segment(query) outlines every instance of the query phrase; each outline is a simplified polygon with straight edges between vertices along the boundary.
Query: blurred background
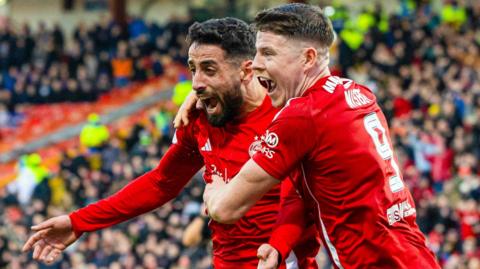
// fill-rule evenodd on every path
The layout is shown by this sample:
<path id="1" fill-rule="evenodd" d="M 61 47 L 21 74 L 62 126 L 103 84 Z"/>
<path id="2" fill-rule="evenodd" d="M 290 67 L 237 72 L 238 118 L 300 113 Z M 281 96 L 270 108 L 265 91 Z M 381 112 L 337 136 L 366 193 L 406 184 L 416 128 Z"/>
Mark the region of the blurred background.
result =
<path id="1" fill-rule="evenodd" d="M 190 76 L 186 69 L 187 49 L 185 35 L 191 22 L 215 17 L 234 16 L 250 21 L 257 11 L 289 1 L 207 0 L 0 0 L 0 268 L 106 268 L 111 269 L 130 268 L 211 268 L 209 236 L 208 229 L 194 221 L 201 212 L 203 181 L 198 174 L 177 199 L 155 211 L 114 227 L 85 235 L 67 250 L 61 261 L 50 266 L 33 262 L 30 255 L 19 251 L 29 235 L 29 227 L 47 218 L 72 211 L 114 193 L 131 180 L 156 166 L 170 143 L 172 134 L 172 117 L 191 88 Z M 351 78 L 373 90 L 389 121 L 392 137 L 404 177 L 416 201 L 418 225 L 428 238 L 428 245 L 436 254 L 443 268 L 480 269 L 480 181 L 479 177 L 480 131 L 480 0 L 407 0 L 373 1 L 323 0 L 306 2 L 321 6 L 332 20 L 338 36 L 331 55 L 334 74 Z M 322 269 L 331 267 L 322 251 L 318 257 Z"/>

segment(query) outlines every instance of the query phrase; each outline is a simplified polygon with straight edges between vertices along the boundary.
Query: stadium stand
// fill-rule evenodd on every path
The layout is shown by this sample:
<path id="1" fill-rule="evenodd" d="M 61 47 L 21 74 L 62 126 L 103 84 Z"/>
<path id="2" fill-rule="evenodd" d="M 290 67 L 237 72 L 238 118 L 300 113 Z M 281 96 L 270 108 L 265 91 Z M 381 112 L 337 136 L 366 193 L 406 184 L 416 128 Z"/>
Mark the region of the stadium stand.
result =
<path id="1" fill-rule="evenodd" d="M 332 6 L 338 12 L 331 17 L 340 39 L 332 55 L 335 73 L 349 77 L 372 88 L 387 117 L 392 130 L 392 138 L 404 178 L 416 200 L 418 225 L 427 236 L 429 246 L 435 253 L 443 268 L 480 268 L 480 179 L 479 175 L 480 139 L 480 17 L 480 1 L 444 1 L 439 10 L 428 1 L 406 1 L 401 1 L 397 12 L 388 15 L 379 7 L 351 16 L 346 6 Z M 23 204 L 5 188 L 0 188 L 0 268 L 211 268 L 208 242 L 186 248 L 182 244 L 182 235 L 190 221 L 199 215 L 203 185 L 202 177 L 196 176 L 180 196 L 160 209 L 123 224 L 95 233 L 83 235 L 83 239 L 67 250 L 62 262 L 49 266 L 33 263 L 30 255 L 20 254 L 20 249 L 29 234 L 28 227 L 48 217 L 67 212 L 113 193 L 133 178 L 156 166 L 170 142 L 172 130 L 165 120 L 176 108 L 166 101 L 109 124 L 111 136 L 106 146 L 99 151 L 100 158 L 93 158 L 79 147 L 76 138 L 45 148 L 41 155 L 49 168 L 49 176 L 33 190 L 31 202 Z M 119 32 L 114 24 L 100 24 L 90 29 L 80 24 L 73 38 L 77 44 L 72 51 L 65 51 L 61 27 L 50 30 L 43 28 L 33 34 L 25 24 L 18 32 L 9 28 L 0 30 L 0 67 L 3 72 L 0 94 L 1 153 L 14 148 L 18 130 L 37 134 L 34 128 L 50 129 L 42 118 L 68 111 L 71 104 L 49 104 L 67 100 L 88 101 L 73 105 L 79 114 L 76 123 L 81 123 L 97 104 L 106 102 L 106 110 L 121 106 L 138 95 L 130 94 L 129 87 L 140 89 L 145 82 L 112 90 L 113 86 L 123 87 L 130 81 L 144 81 L 162 73 L 167 80 L 163 87 L 172 86 L 181 68 L 168 75 L 167 58 L 182 63 L 186 56 L 176 38 L 187 26 L 145 28 L 141 21 L 131 25 L 129 34 Z M 5 47 L 22 59 L 22 64 L 11 61 L 12 53 L 1 53 Z M 331 267 L 323 253 L 319 257 L 321 269 Z M 111 101 L 123 92 L 129 92 L 119 101 Z M 141 90 L 131 90 L 145 97 Z M 13 134 L 15 139 L 5 140 Z M 90 72 L 91 65 L 97 68 Z"/>

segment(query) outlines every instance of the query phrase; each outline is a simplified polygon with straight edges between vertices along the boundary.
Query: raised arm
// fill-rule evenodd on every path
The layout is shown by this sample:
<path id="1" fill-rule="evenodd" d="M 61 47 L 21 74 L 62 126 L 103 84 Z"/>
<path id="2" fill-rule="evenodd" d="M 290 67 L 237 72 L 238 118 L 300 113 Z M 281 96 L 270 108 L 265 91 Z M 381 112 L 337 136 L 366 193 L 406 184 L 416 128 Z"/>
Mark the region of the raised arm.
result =
<path id="1" fill-rule="evenodd" d="M 83 232 L 92 231 L 111 226 L 157 208 L 176 196 L 189 180 L 203 165 L 203 161 L 200 155 L 196 152 L 179 145 L 172 145 L 156 168 L 131 182 L 118 192 L 109 197 L 67 215 L 54 217 L 31 228 L 35 232 L 24 245 L 23 251 L 28 251 L 34 248 L 33 258 L 47 263 L 52 263 L 58 258 L 62 251 L 79 238 Z"/>
<path id="2" fill-rule="evenodd" d="M 92 231 L 111 226 L 152 210 L 164 204 L 175 197 L 192 177 L 203 165 L 203 159 L 198 153 L 182 146 L 173 144 L 162 159 L 157 167 L 136 179 L 131 182 L 118 192 L 111 196 L 73 212 L 69 215 L 72 222 L 73 228 L 77 234 Z"/>

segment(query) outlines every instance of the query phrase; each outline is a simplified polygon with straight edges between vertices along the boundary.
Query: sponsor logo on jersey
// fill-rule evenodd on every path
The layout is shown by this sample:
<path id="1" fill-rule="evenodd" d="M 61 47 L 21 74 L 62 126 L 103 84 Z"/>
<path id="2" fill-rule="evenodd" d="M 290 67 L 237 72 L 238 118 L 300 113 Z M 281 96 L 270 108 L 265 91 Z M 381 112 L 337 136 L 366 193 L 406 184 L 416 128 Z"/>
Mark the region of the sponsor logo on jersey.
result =
<path id="1" fill-rule="evenodd" d="M 251 158 L 256 152 L 260 152 L 266 156 L 267 158 L 272 159 L 275 152 L 268 147 L 262 145 L 262 143 L 266 143 L 268 145 L 266 141 L 265 140 L 265 136 L 260 136 L 262 137 L 255 136 L 254 140 L 251 144 L 249 148 L 249 154 Z M 276 146 L 278 143 L 278 137 L 274 132 L 273 134 L 275 135 L 276 139 L 276 144 L 273 144 Z M 274 139 L 275 139 L 273 136 L 270 141 L 271 143 L 275 142 Z"/>
<path id="2" fill-rule="evenodd" d="M 271 148 L 273 148 L 277 146 L 279 141 L 279 139 L 276 133 L 272 132 L 269 132 L 267 129 L 266 134 L 261 137 L 261 140 L 265 142 L 265 144 Z"/>
<path id="3" fill-rule="evenodd" d="M 254 142 L 252 142 L 249 148 L 249 156 L 252 157 L 257 152 L 261 151 L 262 145 L 260 139 L 259 141 L 257 136 L 256 139 Z"/>
<path id="4" fill-rule="evenodd" d="M 406 200 L 394 205 L 387 209 L 387 218 L 390 226 L 397 222 L 407 217 L 415 214 L 416 212 L 415 208 L 411 206 L 407 200 Z"/>
<path id="5" fill-rule="evenodd" d="M 231 180 L 232 179 L 228 177 L 228 172 L 226 168 L 225 168 L 223 173 L 219 170 L 215 164 L 211 164 L 210 167 L 211 173 L 221 178 L 225 181 L 223 182 L 229 183 Z"/>
<path id="6" fill-rule="evenodd" d="M 359 89 L 354 89 L 352 90 L 347 90 L 344 92 L 345 96 L 345 99 L 349 107 L 353 109 L 369 104 L 373 101 L 371 100 L 363 94 L 361 93 Z"/>
<path id="7" fill-rule="evenodd" d="M 272 150 L 266 147 L 262 147 L 260 150 L 260 152 L 262 152 L 267 158 L 272 159 L 275 152 Z"/>

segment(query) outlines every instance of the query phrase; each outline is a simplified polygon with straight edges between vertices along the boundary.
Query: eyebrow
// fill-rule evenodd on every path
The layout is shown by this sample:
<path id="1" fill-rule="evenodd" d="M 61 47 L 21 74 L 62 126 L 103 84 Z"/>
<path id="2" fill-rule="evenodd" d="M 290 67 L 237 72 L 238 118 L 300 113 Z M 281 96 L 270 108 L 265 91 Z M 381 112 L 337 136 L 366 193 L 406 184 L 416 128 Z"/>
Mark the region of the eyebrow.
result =
<path id="1" fill-rule="evenodd" d="M 272 52 L 276 51 L 275 49 L 270 46 L 266 45 L 266 46 L 257 47 L 256 51 L 257 50 L 258 51 L 262 51 L 262 52 L 267 50 L 274 51 Z"/>
<path id="2" fill-rule="evenodd" d="M 219 64 L 216 61 L 207 59 L 208 60 L 204 60 L 200 61 L 199 65 L 204 66 L 213 65 L 215 66 Z M 194 65 L 194 61 L 190 59 L 188 61 L 188 65 Z"/>
<path id="3" fill-rule="evenodd" d="M 199 63 L 199 64 L 203 66 L 214 65 L 218 65 L 218 63 L 216 61 L 212 60 L 204 60 Z"/>

